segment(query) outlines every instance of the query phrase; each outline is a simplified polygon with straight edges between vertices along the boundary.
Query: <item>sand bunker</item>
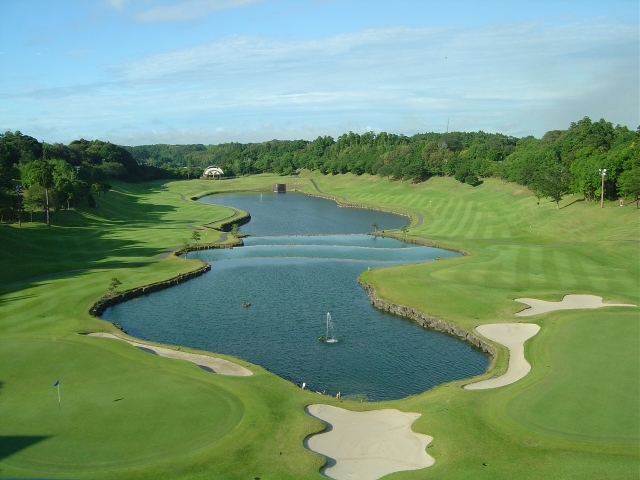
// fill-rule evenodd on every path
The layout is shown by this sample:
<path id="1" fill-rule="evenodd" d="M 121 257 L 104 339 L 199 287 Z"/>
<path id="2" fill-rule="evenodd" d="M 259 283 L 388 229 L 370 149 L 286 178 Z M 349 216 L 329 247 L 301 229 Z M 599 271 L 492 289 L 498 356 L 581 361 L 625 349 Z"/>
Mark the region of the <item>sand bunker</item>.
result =
<path id="1" fill-rule="evenodd" d="M 87 334 L 90 336 L 116 339 L 124 341 L 145 351 L 164 357 L 189 361 L 199 366 L 218 374 L 232 376 L 248 376 L 253 375 L 251 371 L 235 363 L 219 358 L 211 356 L 180 351 L 125 339 L 109 333 L 98 332 Z"/>
<path id="2" fill-rule="evenodd" d="M 525 341 L 534 336 L 540 329 L 539 325 L 522 323 L 511 323 L 509 324 L 489 324 L 478 326 L 476 331 L 488 339 L 501 344 L 508 348 L 509 352 L 509 359 L 507 372 L 502 376 L 466 385 L 462 388 L 469 390 L 491 389 L 511 384 L 519 380 L 528 374 L 531 369 L 530 365 L 524 357 L 524 345 Z"/>
<path id="3" fill-rule="evenodd" d="M 426 446 L 434 439 L 430 436 L 414 433 L 409 426 L 421 415 L 416 413 L 406 413 L 391 409 L 362 412 L 354 412 L 323 404 L 317 404 L 306 407 L 307 413 L 329 424 L 327 431 L 312 436 L 305 441 L 305 447 L 328 458 L 327 465 L 322 472 L 327 476 L 339 480 L 343 479 L 374 480 L 393 472 L 420 469 L 433 465 L 435 460 L 425 452 Z"/>
<path id="4" fill-rule="evenodd" d="M 514 314 L 517 316 L 530 316 L 558 310 L 581 309 L 590 309 L 614 306 L 635 307 L 635 305 L 625 304 L 608 304 L 602 302 L 602 297 L 593 295 L 567 295 L 559 302 L 552 302 L 529 298 L 517 298 L 515 301 L 529 305 L 531 307 Z"/>

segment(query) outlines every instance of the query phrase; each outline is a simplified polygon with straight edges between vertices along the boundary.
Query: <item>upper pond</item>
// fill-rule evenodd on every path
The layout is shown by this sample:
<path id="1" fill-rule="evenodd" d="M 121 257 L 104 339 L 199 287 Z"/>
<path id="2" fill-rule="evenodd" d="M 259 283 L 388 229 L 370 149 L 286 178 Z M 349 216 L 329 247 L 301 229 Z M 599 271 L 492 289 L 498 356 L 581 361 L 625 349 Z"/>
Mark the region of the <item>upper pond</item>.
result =
<path id="1" fill-rule="evenodd" d="M 420 327 L 411 321 L 381 312 L 370 305 L 366 293 L 357 283 L 358 274 L 367 269 L 455 256 L 455 252 L 419 246 L 365 234 L 376 221 L 380 230 L 398 228 L 409 223 L 405 217 L 376 211 L 338 207 L 334 202 L 293 193 L 218 195 L 205 198 L 205 202 L 236 207 L 251 213 L 252 221 L 241 227 L 241 231 L 253 236 L 244 239 L 245 247 L 193 252 L 189 255 L 212 263 L 212 271 L 183 284 L 108 309 L 103 318 L 120 324 L 132 335 L 144 339 L 230 354 L 246 359 L 298 384 L 306 381 L 308 388 L 333 395 L 358 396 L 371 400 L 395 399 L 421 392 L 439 384 L 484 373 L 488 364 L 488 357 L 458 339 Z M 336 343 L 320 342 L 317 337 L 325 334 L 327 312 L 331 313 Z M 244 302 L 252 303 L 249 308 L 242 307 Z"/>

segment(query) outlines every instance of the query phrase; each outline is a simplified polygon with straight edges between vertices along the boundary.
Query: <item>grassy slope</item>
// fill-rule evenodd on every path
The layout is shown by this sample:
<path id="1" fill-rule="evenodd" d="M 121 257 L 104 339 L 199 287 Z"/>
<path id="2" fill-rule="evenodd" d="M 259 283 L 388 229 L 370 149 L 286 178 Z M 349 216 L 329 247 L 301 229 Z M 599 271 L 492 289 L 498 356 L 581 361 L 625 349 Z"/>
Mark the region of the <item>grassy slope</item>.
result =
<path id="1" fill-rule="evenodd" d="M 128 288 L 175 275 L 199 264 L 173 258 L 141 264 L 190 239 L 191 226 L 221 220 L 231 214 L 230 210 L 181 200 L 215 190 L 267 189 L 278 177 L 259 176 L 235 181 L 171 183 L 169 192 L 154 186 L 117 185 L 116 191 L 99 198 L 98 210 L 60 213 L 59 222 L 69 226 L 48 230 L 39 225 L 0 226 L 0 246 L 10 255 L 2 265 L 0 313 L 0 396 L 0 476 L 66 476 L 74 462 L 86 464 L 73 476 L 123 477 L 244 478 L 315 478 L 322 459 L 302 449 L 302 438 L 322 426 L 304 415 L 302 406 L 317 399 L 255 366 L 253 378 L 238 379 L 211 375 L 190 364 L 155 357 L 115 341 L 77 336 L 76 331 L 109 330 L 111 325 L 89 317 L 86 310 L 105 291 L 111 277 L 117 276 Z M 474 255 L 429 264 L 371 271 L 364 274 L 382 296 L 472 328 L 479 323 L 517 320 L 511 315 L 522 307 L 511 299 L 520 296 L 555 299 L 566 293 L 590 293 L 638 304 L 638 214 L 634 208 L 606 208 L 576 203 L 557 212 L 550 203 L 537 206 L 525 190 L 491 181 L 473 189 L 447 179 L 436 179 L 417 186 L 375 178 L 346 176 L 314 177 L 322 190 L 357 202 L 421 214 L 425 222 L 409 234 L 469 251 Z M 637 351 L 637 313 L 618 308 L 598 311 L 565 312 L 524 319 L 541 323 L 544 329 L 526 347 L 534 370 L 518 384 L 491 391 L 469 392 L 459 389 L 460 381 L 407 399 L 381 404 L 339 403 L 355 410 L 390 406 L 423 414 L 413 428 L 436 437 L 429 451 L 438 462 L 426 472 L 432 478 L 504 478 L 511 477 L 586 478 L 633 478 L 637 473 Z M 53 381 L 60 377 L 64 403 L 58 415 Z M 90 268 L 34 281 L 27 278 L 51 272 Z M 425 472 L 407 472 L 394 475 L 399 478 L 424 478 Z M 192 444 L 170 442 L 187 434 Z M 12 456 L 10 445 L 25 447 Z M 618 368 L 620 359 L 636 359 Z"/>
<path id="2" fill-rule="evenodd" d="M 639 212 L 633 207 L 620 208 L 609 203 L 603 211 L 599 206 L 567 199 L 560 210 L 546 201 L 539 206 L 528 192 L 518 186 L 490 180 L 475 189 L 449 179 L 434 179 L 421 185 L 348 175 L 314 178 L 322 191 L 354 202 L 385 207 L 414 214 L 414 226 L 421 215 L 424 223 L 410 230 L 408 235 L 473 253 L 469 256 L 438 262 L 376 270 L 363 273 L 363 279 L 375 286 L 380 296 L 457 323 L 470 330 L 482 323 L 523 321 L 540 323 L 544 330 L 526 346 L 534 369 L 528 378 L 511 386 L 484 392 L 462 392 L 445 386 L 399 404 L 423 413 L 420 431 L 435 436 L 434 449 L 448 461 L 436 463 L 429 476 L 446 478 L 454 464 L 457 477 L 518 476 L 538 462 L 535 477 L 568 478 L 634 478 L 637 474 L 640 387 L 638 313 L 636 309 L 613 308 L 605 310 L 554 313 L 521 319 L 512 315 L 524 307 L 512 299 L 524 296 L 559 301 L 564 294 L 581 293 L 600 295 L 607 301 L 640 304 Z M 506 358 L 502 355 L 495 368 L 504 370 Z M 453 402 L 456 408 L 438 412 L 437 405 L 445 408 Z M 506 460 L 511 454 L 519 460 L 512 465 Z M 488 462 L 492 468 L 477 468 Z"/>
<path id="3" fill-rule="evenodd" d="M 80 336 L 78 332 L 114 330 L 110 324 L 90 317 L 87 310 L 106 290 L 112 276 L 122 280 L 122 290 L 167 278 L 198 267 L 201 263 L 169 257 L 160 261 L 149 261 L 189 241 L 193 227 L 224 219 L 232 213 L 229 209 L 185 201 L 174 193 L 161 191 L 159 186 L 117 184 L 112 192 L 98 199 L 99 208 L 59 213 L 51 230 L 39 224 L 0 225 L 0 247 L 10 255 L 4 257 L 0 289 L 0 477 L 14 476 L 152 478 L 211 478 L 212 472 L 222 478 L 253 478 L 275 470 L 279 478 L 315 477 L 323 459 L 303 449 L 302 440 L 310 432 L 322 428 L 320 423 L 304 414 L 303 408 L 314 396 L 253 365 L 254 376 L 242 379 L 212 375 L 191 364 L 153 356 L 118 341 Z M 62 408 L 58 410 L 56 390 L 52 385 L 59 378 L 61 386 Z M 205 230 L 202 240 L 212 242 L 219 238 L 219 232 Z M 274 180 L 264 177 L 259 180 L 266 188 Z M 73 271 L 52 276 L 46 275 L 60 270 Z"/>

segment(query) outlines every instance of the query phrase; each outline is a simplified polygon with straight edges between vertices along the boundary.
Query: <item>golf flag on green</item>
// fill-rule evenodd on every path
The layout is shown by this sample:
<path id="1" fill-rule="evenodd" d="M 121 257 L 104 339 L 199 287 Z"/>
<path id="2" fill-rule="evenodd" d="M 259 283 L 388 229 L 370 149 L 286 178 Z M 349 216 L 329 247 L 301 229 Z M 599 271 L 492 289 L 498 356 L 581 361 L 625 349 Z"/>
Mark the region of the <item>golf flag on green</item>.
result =
<path id="1" fill-rule="evenodd" d="M 57 387 L 58 398 L 59 402 L 59 409 L 61 408 L 60 405 L 61 401 L 60 400 L 60 387 L 59 380 L 56 380 L 56 381 L 53 386 L 56 387 Z"/>

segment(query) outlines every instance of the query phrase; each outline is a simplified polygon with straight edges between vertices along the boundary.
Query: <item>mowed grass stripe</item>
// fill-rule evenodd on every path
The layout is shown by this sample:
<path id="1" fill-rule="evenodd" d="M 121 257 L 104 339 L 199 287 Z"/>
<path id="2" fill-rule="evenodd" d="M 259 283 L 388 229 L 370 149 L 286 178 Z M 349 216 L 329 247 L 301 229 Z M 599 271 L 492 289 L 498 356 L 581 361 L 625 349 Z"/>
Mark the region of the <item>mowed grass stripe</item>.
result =
<path id="1" fill-rule="evenodd" d="M 556 276 L 556 278 L 563 279 L 562 283 L 558 286 L 568 292 L 566 293 L 581 293 L 576 291 L 580 282 L 571 274 L 570 260 L 565 253 L 560 250 L 554 250 L 552 274 Z"/>
<path id="2" fill-rule="evenodd" d="M 521 289 L 524 291 L 531 289 L 534 282 L 535 275 L 532 273 L 530 268 L 531 264 L 530 260 L 531 250 L 530 246 L 517 246 L 515 254 L 516 258 L 514 263 L 515 267 L 515 289 Z"/>
<path id="3" fill-rule="evenodd" d="M 493 237 L 494 226 L 490 224 L 487 224 L 485 228 L 481 230 L 480 235 L 481 238 L 486 239 L 492 239 Z"/>
<path id="4" fill-rule="evenodd" d="M 540 246 L 530 246 L 530 256 L 531 264 L 530 271 L 538 277 L 538 280 L 542 280 L 546 282 L 546 272 L 544 267 L 545 263 L 545 248 Z"/>
<path id="5" fill-rule="evenodd" d="M 450 198 L 445 200 L 443 204 L 438 206 L 435 212 L 433 212 L 433 216 L 434 220 L 431 222 L 430 227 L 432 228 L 432 232 L 439 234 L 442 230 L 443 225 L 448 221 L 450 217 L 450 213 L 453 209 L 457 201 L 453 198 Z"/>
<path id="6" fill-rule="evenodd" d="M 448 234 L 453 237 L 460 237 L 458 236 L 468 237 L 468 233 L 470 229 L 470 220 L 471 214 L 473 210 L 474 205 L 474 201 L 469 201 L 466 203 L 466 207 L 462 216 L 457 223 L 457 228 L 456 228 Z"/>
<path id="7" fill-rule="evenodd" d="M 605 286 L 603 285 L 596 285 L 593 278 L 586 275 L 586 271 L 583 267 L 583 263 L 590 261 L 577 252 L 567 252 L 566 255 L 567 263 L 572 276 L 580 289 L 584 288 L 587 291 L 593 291 L 600 286 Z M 601 288 L 599 291 L 603 291 Z M 606 286 L 604 288 L 606 291 Z"/>
<path id="8" fill-rule="evenodd" d="M 472 221 L 471 226 L 466 233 L 466 238 L 472 239 L 476 237 L 480 224 L 481 224 L 483 215 L 481 210 L 477 209 L 474 217 Z"/>
<path id="9" fill-rule="evenodd" d="M 426 194 L 422 193 L 417 196 L 417 201 L 413 207 L 422 212 L 426 208 L 429 203 L 429 199 Z"/>

